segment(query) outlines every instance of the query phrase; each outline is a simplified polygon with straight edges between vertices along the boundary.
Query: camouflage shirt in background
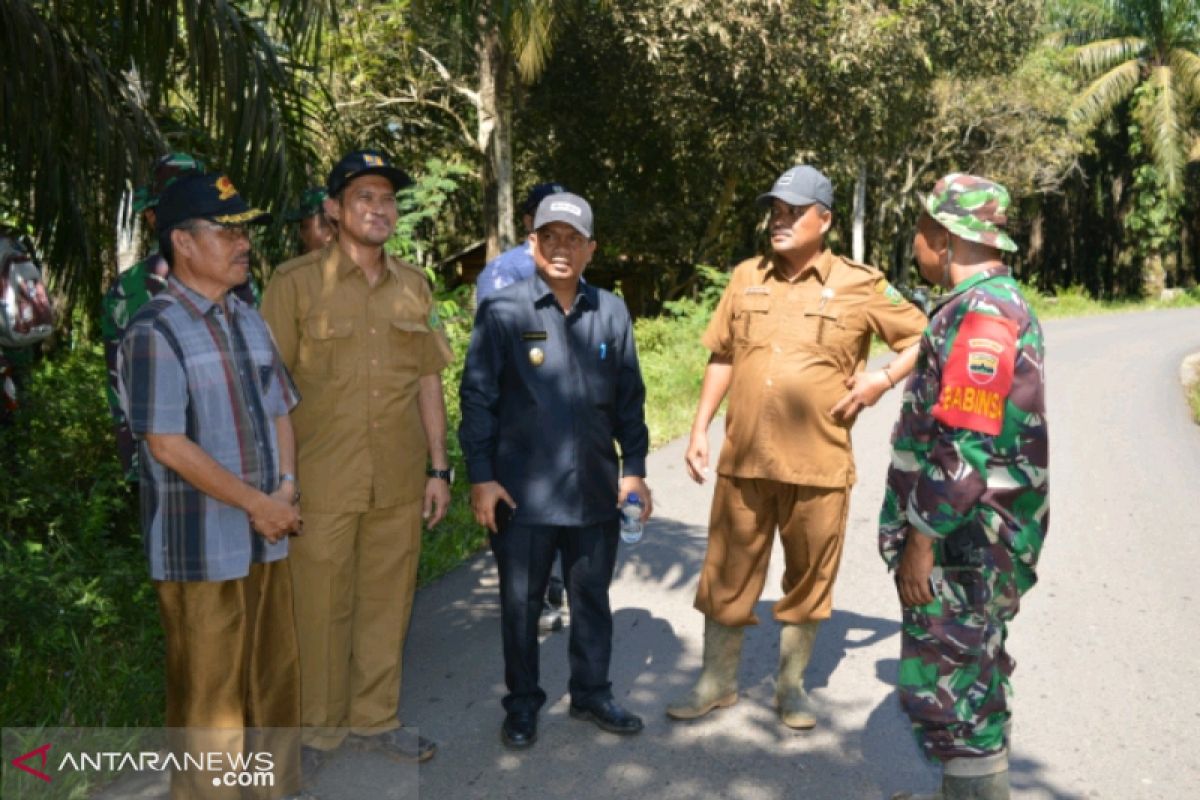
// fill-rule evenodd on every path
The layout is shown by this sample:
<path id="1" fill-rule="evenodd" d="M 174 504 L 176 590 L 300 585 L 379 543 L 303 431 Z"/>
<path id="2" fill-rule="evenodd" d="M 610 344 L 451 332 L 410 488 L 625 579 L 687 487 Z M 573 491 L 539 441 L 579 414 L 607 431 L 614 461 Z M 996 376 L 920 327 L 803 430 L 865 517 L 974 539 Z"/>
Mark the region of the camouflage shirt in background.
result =
<path id="1" fill-rule="evenodd" d="M 133 316 L 153 297 L 167 287 L 168 265 L 159 253 L 154 252 L 121 273 L 107 291 L 102 301 L 101 328 L 107 372 L 107 397 L 113 422 L 119 457 L 128 479 L 136 482 L 138 473 L 136 462 L 137 446 L 119 404 L 117 393 L 117 353 L 122 338 Z M 262 296 L 252 277 L 233 291 L 241 300 L 257 307 Z"/>
<path id="2" fill-rule="evenodd" d="M 1043 338 L 1041 327 L 1006 266 L 983 271 L 960 284 L 937 307 L 923 336 L 916 368 L 905 386 L 901 413 L 892 435 L 892 458 L 880 521 L 879 544 L 881 554 L 892 570 L 897 566 L 909 525 L 934 538 L 937 564 L 972 563 L 1003 576 L 998 587 L 1012 605 L 1036 582 L 1036 566 L 1048 525 L 1048 446 L 1044 399 Z"/>

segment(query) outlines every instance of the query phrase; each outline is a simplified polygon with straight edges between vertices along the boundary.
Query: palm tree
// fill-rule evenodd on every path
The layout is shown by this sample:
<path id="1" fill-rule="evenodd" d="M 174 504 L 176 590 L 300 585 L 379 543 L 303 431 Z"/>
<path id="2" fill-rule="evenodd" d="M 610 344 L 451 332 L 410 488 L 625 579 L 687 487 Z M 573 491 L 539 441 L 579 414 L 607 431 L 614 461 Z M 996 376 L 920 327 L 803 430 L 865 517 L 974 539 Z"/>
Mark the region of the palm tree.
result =
<path id="1" fill-rule="evenodd" d="M 106 262 L 111 263 L 119 205 L 131 186 L 143 181 L 152 159 L 167 149 L 191 149 L 228 172 L 256 203 L 274 205 L 299 186 L 313 153 L 310 145 L 318 118 L 311 61 L 322 27 L 335 21 L 336 0 L 111 0 L 0 0 L 0 213 L 32 228 L 58 286 L 71 299 L 96 307 Z"/>
<path id="2" fill-rule="evenodd" d="M 471 50 L 477 68 L 475 88 L 460 87 L 459 91 L 470 99 L 477 112 L 477 131 L 475 145 L 484 158 L 481 176 L 488 260 L 515 241 L 511 134 L 514 81 L 534 82 L 541 74 L 552 51 L 554 28 L 561 18 L 580 4 L 581 0 L 464 0 L 451 4 L 426 0 L 425 12 L 449 21 L 458 31 L 460 43 Z"/>
<path id="3" fill-rule="evenodd" d="M 1075 62 L 1091 80 L 1072 106 L 1073 117 L 1091 127 L 1109 119 L 1117 108 L 1131 99 L 1143 87 L 1133 109 L 1148 151 L 1169 195 L 1176 197 L 1182 194 L 1186 161 L 1200 159 L 1200 141 L 1196 140 L 1190 122 L 1200 106 L 1200 9 L 1195 0 L 1109 0 L 1105 2 L 1066 2 L 1060 4 L 1061 21 L 1066 23 L 1065 41 L 1084 42 L 1074 53 Z"/>

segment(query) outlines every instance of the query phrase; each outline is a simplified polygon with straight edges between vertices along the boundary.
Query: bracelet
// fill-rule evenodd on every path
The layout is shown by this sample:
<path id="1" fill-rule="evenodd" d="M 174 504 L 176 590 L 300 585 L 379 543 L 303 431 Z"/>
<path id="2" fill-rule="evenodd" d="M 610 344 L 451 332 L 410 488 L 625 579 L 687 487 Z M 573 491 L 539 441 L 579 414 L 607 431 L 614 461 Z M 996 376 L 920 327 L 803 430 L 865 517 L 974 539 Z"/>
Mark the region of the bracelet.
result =
<path id="1" fill-rule="evenodd" d="M 892 389 L 896 388 L 896 385 L 890 374 L 888 367 L 884 367 L 882 371 L 883 371 Z"/>

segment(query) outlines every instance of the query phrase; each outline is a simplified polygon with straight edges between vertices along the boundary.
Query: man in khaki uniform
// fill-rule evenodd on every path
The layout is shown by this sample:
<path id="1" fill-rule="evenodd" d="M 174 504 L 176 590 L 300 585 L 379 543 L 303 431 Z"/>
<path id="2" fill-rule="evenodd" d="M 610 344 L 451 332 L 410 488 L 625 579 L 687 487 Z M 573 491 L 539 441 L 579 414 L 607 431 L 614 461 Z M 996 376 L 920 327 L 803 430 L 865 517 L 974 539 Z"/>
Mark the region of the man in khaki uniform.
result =
<path id="1" fill-rule="evenodd" d="M 743 627 L 759 622 L 752 610 L 763 589 L 775 531 L 779 530 L 786 561 L 782 596 L 773 611 L 782 628 L 776 706 L 785 725 L 806 730 L 817 723 L 802 683 L 819 622 L 831 616 L 833 584 L 840 562 L 851 485 L 856 481 L 849 430 L 858 411 L 874 402 L 911 372 L 926 318 L 897 292 L 877 270 L 833 254 L 823 246 L 831 221 L 832 185 L 814 168 L 800 165 L 785 172 L 758 202 L 769 206 L 772 254 L 738 264 L 702 340 L 711 353 L 686 456 L 687 472 L 700 483 L 708 472 L 708 426 L 727 393 L 726 439 L 721 452 L 710 520 L 709 543 L 694 606 L 706 615 L 703 671 L 693 690 L 666 710 L 674 719 L 692 719 L 735 702 Z M 873 334 L 902 354 L 882 371 L 863 372 Z"/>
<path id="2" fill-rule="evenodd" d="M 377 151 L 356 151 L 345 156 L 328 175 L 325 211 L 337 224 L 336 242 L 279 266 L 264 297 L 263 311 L 303 400 L 291 415 L 296 434 L 304 536 L 295 539 L 291 560 L 300 651 L 302 720 L 305 727 L 305 763 L 310 772 L 351 733 L 358 744 L 383 749 L 400 758 L 426 760 L 437 748 L 432 742 L 405 732 L 398 720 L 402 651 L 410 616 L 418 564 L 422 516 L 431 528 L 444 517 L 450 499 L 444 399 L 439 374 L 452 357 L 442 334 L 430 326 L 432 291 L 420 270 L 384 253 L 398 219 L 395 193 L 410 180 Z"/>

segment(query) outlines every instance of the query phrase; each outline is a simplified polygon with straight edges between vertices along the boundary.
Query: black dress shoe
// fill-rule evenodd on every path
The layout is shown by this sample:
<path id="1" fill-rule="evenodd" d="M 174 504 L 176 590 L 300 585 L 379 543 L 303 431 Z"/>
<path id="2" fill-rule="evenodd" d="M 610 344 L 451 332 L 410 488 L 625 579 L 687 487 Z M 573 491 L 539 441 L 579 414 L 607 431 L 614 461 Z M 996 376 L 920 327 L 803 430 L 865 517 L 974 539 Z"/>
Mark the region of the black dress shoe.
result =
<path id="1" fill-rule="evenodd" d="M 517 711 L 507 713 L 501 729 L 501 739 L 504 745 L 512 749 L 524 749 L 533 745 L 537 738 L 537 716 L 536 712 Z"/>
<path id="2" fill-rule="evenodd" d="M 612 733 L 626 735 L 639 733 L 643 727 L 642 719 L 619 706 L 612 698 L 579 707 L 572 703 L 570 707 L 570 716 L 575 719 L 593 721 L 599 728 Z"/>

